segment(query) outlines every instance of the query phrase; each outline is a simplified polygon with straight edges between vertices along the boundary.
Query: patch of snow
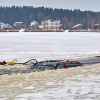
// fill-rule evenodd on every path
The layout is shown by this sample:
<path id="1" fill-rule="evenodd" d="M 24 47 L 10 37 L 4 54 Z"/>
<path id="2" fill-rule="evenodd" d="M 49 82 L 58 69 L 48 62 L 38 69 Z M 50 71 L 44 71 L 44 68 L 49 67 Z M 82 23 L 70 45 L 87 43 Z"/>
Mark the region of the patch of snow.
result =
<path id="1" fill-rule="evenodd" d="M 62 87 L 60 86 L 55 87 L 51 88 L 47 88 L 41 91 L 36 92 L 35 90 L 34 93 L 25 93 L 18 96 L 17 96 L 15 100 L 21 100 L 20 98 L 24 98 L 23 100 L 25 99 L 26 100 L 100 100 L 100 82 L 96 82 L 100 80 L 100 75 L 98 79 L 90 78 L 92 79 L 85 78 L 87 79 L 83 78 L 80 78 L 80 80 L 76 79 L 78 78 L 71 79 L 67 79 L 63 82 L 62 83 Z M 52 85 L 53 85 L 52 81 L 50 84 L 50 82 L 47 84 Z"/>

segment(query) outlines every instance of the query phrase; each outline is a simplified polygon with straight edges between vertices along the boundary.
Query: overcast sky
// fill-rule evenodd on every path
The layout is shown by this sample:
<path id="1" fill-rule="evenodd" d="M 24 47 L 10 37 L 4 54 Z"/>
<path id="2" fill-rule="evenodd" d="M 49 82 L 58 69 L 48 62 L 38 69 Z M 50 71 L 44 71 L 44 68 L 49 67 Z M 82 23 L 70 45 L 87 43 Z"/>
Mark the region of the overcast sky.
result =
<path id="1" fill-rule="evenodd" d="M 8 5 L 6 6 L 11 5 L 16 5 L 21 6 L 19 5 L 23 6 L 21 5 L 32 6 L 37 6 L 35 7 L 40 6 L 50 7 L 57 8 L 61 8 L 74 9 L 89 10 L 100 11 L 100 0 L 0 0 L 0 5 L 4 6 Z"/>

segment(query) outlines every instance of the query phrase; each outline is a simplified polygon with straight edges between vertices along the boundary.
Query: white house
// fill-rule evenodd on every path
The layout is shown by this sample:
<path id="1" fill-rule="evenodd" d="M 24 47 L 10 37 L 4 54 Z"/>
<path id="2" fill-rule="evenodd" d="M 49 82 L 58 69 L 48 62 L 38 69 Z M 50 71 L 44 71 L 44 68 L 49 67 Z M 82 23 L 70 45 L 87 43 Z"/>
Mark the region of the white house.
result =
<path id="1" fill-rule="evenodd" d="M 30 24 L 31 27 L 37 26 L 39 23 L 38 22 L 34 20 L 34 22 L 33 20 Z"/>
<path id="2" fill-rule="evenodd" d="M 1 22 L 0 25 L 0 29 L 8 29 L 13 27 L 11 25 L 7 23 L 8 24 Z"/>
<path id="3" fill-rule="evenodd" d="M 44 21 L 42 21 L 40 26 L 39 24 L 39 29 L 42 31 L 61 31 L 61 27 L 62 25 L 60 20 L 53 20 L 49 19 Z"/>
<path id="4" fill-rule="evenodd" d="M 13 25 L 14 27 L 19 29 L 27 27 L 25 26 L 27 25 L 23 22 L 15 22 Z"/>

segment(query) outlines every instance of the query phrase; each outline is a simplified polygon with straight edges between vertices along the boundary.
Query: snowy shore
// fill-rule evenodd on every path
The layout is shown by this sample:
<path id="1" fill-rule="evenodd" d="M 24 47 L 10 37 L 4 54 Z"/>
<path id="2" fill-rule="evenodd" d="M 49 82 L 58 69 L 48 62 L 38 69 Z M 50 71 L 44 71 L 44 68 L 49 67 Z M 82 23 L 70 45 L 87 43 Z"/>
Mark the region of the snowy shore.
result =
<path id="1" fill-rule="evenodd" d="M 100 64 L 95 64 L 97 65 L 86 66 L 82 67 L 72 68 L 60 70 L 37 72 L 35 72 L 27 74 L 20 74 L 6 75 L 0 76 L 0 100 L 45 100 L 66 100 L 66 98 L 70 100 L 99 100 L 100 98 Z"/>

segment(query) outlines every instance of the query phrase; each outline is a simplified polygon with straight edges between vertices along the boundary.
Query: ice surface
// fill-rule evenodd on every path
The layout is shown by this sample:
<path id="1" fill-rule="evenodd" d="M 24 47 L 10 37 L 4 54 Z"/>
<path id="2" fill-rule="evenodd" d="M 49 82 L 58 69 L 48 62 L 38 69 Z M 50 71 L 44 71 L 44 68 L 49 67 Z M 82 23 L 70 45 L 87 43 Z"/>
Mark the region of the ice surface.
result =
<path id="1" fill-rule="evenodd" d="M 99 33 L 77 32 L 79 33 L 73 32 L 32 32 L 30 33 L 18 32 L 10 33 L 0 33 L 0 58 L 1 60 L 4 59 L 24 58 L 31 57 L 39 59 L 57 59 L 76 56 L 91 54 L 95 53 L 99 53 L 100 49 L 99 45 L 100 41 L 100 35 Z"/>

